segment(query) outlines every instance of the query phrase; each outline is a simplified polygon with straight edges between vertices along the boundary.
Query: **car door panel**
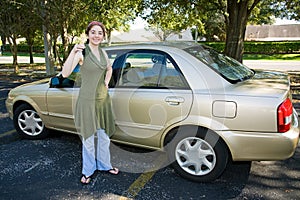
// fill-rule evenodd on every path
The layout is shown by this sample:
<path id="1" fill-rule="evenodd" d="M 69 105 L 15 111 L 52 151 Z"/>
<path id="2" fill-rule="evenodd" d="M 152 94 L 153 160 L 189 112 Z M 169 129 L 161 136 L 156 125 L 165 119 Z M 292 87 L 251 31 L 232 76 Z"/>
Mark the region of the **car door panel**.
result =
<path id="1" fill-rule="evenodd" d="M 114 113 L 117 126 L 117 130 L 112 139 L 116 140 L 150 147 L 159 148 L 162 134 L 167 127 L 182 120 L 187 117 L 191 107 L 193 99 L 192 93 L 178 69 L 176 65 L 165 53 L 157 51 L 142 50 L 127 52 L 126 55 L 122 55 L 116 62 L 119 66 L 112 66 L 117 70 L 119 74 L 114 74 L 117 78 L 116 84 L 114 88 L 110 89 L 110 94 L 112 98 Z"/>
<path id="2" fill-rule="evenodd" d="M 62 129 L 72 131 L 74 131 L 75 133 L 76 129 L 74 123 L 74 116 L 73 112 L 79 89 L 80 88 L 49 88 L 48 92 L 47 93 L 47 106 L 48 108 L 50 121 L 53 126 L 58 129 Z"/>
<path id="3" fill-rule="evenodd" d="M 192 94 L 190 90 L 180 90 L 158 89 L 130 89 L 116 88 L 111 90 L 111 93 L 116 122 L 118 130 L 113 137 L 114 139 L 137 143 L 142 145 L 159 147 L 159 140 L 155 139 L 157 137 L 161 137 L 162 131 L 167 127 L 174 123 L 178 122 L 184 119 L 189 113 L 192 101 Z M 172 100 L 170 104 L 170 99 Z"/>

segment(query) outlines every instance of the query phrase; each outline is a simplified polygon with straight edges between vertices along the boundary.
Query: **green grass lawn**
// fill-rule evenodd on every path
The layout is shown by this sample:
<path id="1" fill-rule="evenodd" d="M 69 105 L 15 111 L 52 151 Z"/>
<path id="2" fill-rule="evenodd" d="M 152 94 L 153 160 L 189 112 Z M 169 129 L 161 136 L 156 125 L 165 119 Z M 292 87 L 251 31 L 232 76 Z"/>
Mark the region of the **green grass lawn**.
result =
<path id="1" fill-rule="evenodd" d="M 33 56 L 36 57 L 44 57 L 44 53 L 33 53 Z M 19 52 L 18 51 L 18 56 L 23 56 L 28 57 L 29 55 L 29 53 Z M 11 56 L 13 55 L 9 52 L 3 52 L 2 55 L 5 56 Z"/>
<path id="2" fill-rule="evenodd" d="M 300 62 L 300 54 L 275 54 L 271 55 L 261 54 L 244 54 L 243 57 L 244 60 L 299 60 Z"/>

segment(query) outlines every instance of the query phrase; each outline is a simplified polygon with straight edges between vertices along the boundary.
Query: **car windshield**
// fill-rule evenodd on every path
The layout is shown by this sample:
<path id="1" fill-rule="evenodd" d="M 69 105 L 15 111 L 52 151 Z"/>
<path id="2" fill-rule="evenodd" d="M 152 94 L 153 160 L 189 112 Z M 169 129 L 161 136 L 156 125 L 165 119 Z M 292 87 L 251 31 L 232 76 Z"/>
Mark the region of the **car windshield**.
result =
<path id="1" fill-rule="evenodd" d="M 189 48 L 184 49 L 184 50 L 198 59 L 213 69 L 224 78 L 231 83 L 235 83 L 243 81 L 250 78 L 254 75 L 254 71 L 237 61 L 223 54 L 219 53 L 210 47 L 199 45 L 198 46 L 194 46 Z"/>

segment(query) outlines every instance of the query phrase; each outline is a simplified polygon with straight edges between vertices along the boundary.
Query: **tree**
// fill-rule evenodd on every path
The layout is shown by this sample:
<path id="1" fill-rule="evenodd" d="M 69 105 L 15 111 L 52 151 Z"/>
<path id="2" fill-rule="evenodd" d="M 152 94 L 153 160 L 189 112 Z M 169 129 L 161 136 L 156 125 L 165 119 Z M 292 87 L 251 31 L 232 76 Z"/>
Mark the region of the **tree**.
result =
<path id="1" fill-rule="evenodd" d="M 146 15 L 147 22 L 152 25 L 158 24 L 159 28 L 169 31 L 178 31 L 189 26 L 189 27 L 196 26 L 198 31 L 205 37 L 211 41 L 216 35 L 221 39 L 226 41 L 225 50 L 224 49 L 225 54 L 238 60 L 238 61 L 242 61 L 244 43 L 244 39 L 247 23 L 250 22 L 256 24 L 260 24 L 271 23 L 272 21 L 270 9 L 270 4 L 271 0 L 267 0 L 263 1 L 259 0 L 214 0 L 210 1 L 204 0 L 179 0 L 172 2 L 165 0 L 151 0 L 149 2 L 150 14 Z M 173 25 L 177 23 L 177 27 Z"/>
<path id="2" fill-rule="evenodd" d="M 32 8 L 27 6 L 25 5 L 27 4 L 22 4 L 22 10 L 25 14 L 26 16 L 27 17 L 23 18 L 23 27 L 24 27 L 21 31 L 21 37 L 25 37 L 26 39 L 26 41 L 29 47 L 30 60 L 30 64 L 32 64 L 34 63 L 33 56 L 33 48 L 36 36 L 41 32 L 42 24 L 42 22 L 39 17 L 32 12 Z"/>
<path id="3" fill-rule="evenodd" d="M 155 36 L 161 41 L 165 41 L 170 34 L 179 32 L 186 27 L 184 25 L 185 17 L 180 17 L 181 14 L 182 16 L 182 12 L 180 12 L 180 6 L 169 1 L 159 0 L 152 0 L 147 2 L 147 6 L 145 7 L 149 8 L 150 12 L 149 14 L 146 14 L 142 17 L 147 21 L 148 25 L 147 29 L 152 31 Z"/>
<path id="4" fill-rule="evenodd" d="M 225 23 L 225 28 L 226 36 L 225 41 L 226 41 L 224 53 L 229 56 L 234 58 L 242 63 L 243 50 L 244 46 L 244 40 L 247 23 L 252 11 L 261 0 L 216 0 L 207 2 L 200 0 L 191 0 L 196 9 L 202 9 L 202 11 L 204 6 L 208 12 L 212 12 L 217 14 L 222 15 Z"/>
<path id="5" fill-rule="evenodd" d="M 111 34 L 113 30 L 122 31 L 128 31 L 130 27 L 129 23 L 134 20 L 139 13 L 143 10 L 143 0 L 93 0 L 88 4 L 90 8 L 86 11 L 90 22 L 91 21 L 96 20 L 101 21 L 105 25 L 107 33 L 108 45 L 112 44 L 111 43 Z"/>
<path id="6" fill-rule="evenodd" d="M 270 0 L 265 0 L 259 2 L 256 7 L 254 7 L 248 19 L 248 23 L 246 24 L 257 25 L 264 25 L 268 24 L 270 25 L 275 23 L 275 20 L 274 13 L 277 11 L 273 9 L 275 8 L 269 5 L 271 5 Z"/>
<path id="7" fill-rule="evenodd" d="M 276 12 L 275 13 L 276 16 L 282 18 L 293 19 L 299 21 L 300 19 L 300 2 L 298 1 L 292 0 L 278 1 L 273 0 L 271 3 L 271 7 L 273 7 Z"/>
<path id="8" fill-rule="evenodd" d="M 242 62 L 244 43 L 245 33 L 248 19 L 252 11 L 255 7 L 260 1 L 261 0 L 227 0 L 226 11 L 225 19 L 226 27 L 226 37 L 225 54 L 229 56 L 234 58 L 239 61 Z"/>
<path id="9" fill-rule="evenodd" d="M 8 39 L 8 40 L 10 47 L 11 52 L 13 56 L 13 60 L 14 72 L 18 74 L 19 70 L 17 59 L 17 40 L 20 36 L 21 31 L 24 27 L 22 21 L 26 16 L 24 14 L 21 8 L 22 6 L 18 2 L 14 1 L 6 0 L 2 0 L 0 3 L 1 10 L 0 13 L 0 29 L 1 35 Z"/>
<path id="10" fill-rule="evenodd" d="M 31 7 L 36 15 L 42 23 L 44 38 L 45 58 L 46 66 L 46 70 L 48 75 L 55 73 L 54 70 L 54 63 L 56 62 L 62 65 L 69 53 L 69 36 L 68 32 L 73 32 L 78 26 L 78 24 L 82 24 L 83 17 L 77 17 L 82 15 L 85 11 L 86 7 L 86 1 L 76 0 L 34 0 L 30 1 L 27 1 L 27 7 Z M 59 37 L 61 37 L 62 45 L 63 46 L 62 51 L 58 48 L 57 41 Z M 76 24 L 75 28 L 71 27 Z"/>
<path id="11" fill-rule="evenodd" d="M 193 5 L 188 2 L 180 0 L 175 2 L 172 2 L 168 0 L 151 0 L 147 1 L 145 6 L 148 10 L 141 16 L 146 20 L 149 25 L 148 29 L 152 31 L 157 38 L 161 41 L 165 41 L 170 34 L 179 33 L 189 27 L 195 26 L 200 29 L 204 26 L 198 16 L 202 16 L 202 13 L 192 8 Z"/>

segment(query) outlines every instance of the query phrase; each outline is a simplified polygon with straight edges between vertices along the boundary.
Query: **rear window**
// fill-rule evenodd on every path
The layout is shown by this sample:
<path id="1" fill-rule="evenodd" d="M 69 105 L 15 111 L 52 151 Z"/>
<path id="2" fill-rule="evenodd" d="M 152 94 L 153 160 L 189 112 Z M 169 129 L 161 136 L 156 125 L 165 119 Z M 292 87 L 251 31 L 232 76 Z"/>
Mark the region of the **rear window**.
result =
<path id="1" fill-rule="evenodd" d="M 184 50 L 198 59 L 202 62 L 204 63 L 214 70 L 228 81 L 231 83 L 235 83 L 243 81 L 250 78 L 254 75 L 254 71 L 232 58 L 220 53 L 209 47 L 201 45 L 200 45 L 184 49 Z"/>

